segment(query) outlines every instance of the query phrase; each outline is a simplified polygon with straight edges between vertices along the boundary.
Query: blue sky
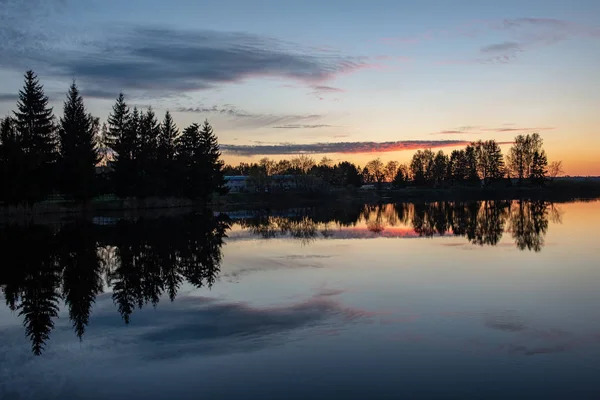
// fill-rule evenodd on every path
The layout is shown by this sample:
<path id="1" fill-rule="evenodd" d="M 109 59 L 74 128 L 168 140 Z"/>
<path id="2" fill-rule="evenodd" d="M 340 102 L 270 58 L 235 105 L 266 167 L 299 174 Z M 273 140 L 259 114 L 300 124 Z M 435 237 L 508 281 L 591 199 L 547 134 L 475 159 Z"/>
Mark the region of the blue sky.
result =
<path id="1" fill-rule="evenodd" d="M 74 77 L 83 90 L 89 110 L 104 120 L 118 92 L 123 91 L 131 104 L 145 107 L 151 104 L 160 115 L 169 108 L 180 127 L 209 118 L 224 146 L 226 160 L 233 162 L 253 156 L 289 157 L 299 147 L 287 148 L 287 144 L 304 144 L 303 151 L 361 162 L 376 155 L 405 162 L 416 148 L 461 146 L 464 141 L 493 138 L 508 143 L 517 133 L 541 132 L 551 159 L 562 159 L 569 174 L 600 174 L 600 162 L 590 149 L 600 145 L 597 132 L 600 97 L 600 3 L 589 1 L 401 1 L 269 1 L 226 0 L 215 2 L 183 0 L 153 1 L 0 0 L 0 116 L 13 109 L 25 69 L 36 70 L 58 114 L 61 110 L 64 93 Z"/>

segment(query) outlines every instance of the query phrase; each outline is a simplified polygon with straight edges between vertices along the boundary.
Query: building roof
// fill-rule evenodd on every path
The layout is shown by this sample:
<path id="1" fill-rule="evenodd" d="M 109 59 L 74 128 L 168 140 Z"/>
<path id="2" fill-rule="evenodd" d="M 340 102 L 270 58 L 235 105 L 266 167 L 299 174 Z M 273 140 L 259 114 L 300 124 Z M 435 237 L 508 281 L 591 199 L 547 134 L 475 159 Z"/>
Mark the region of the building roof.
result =
<path id="1" fill-rule="evenodd" d="M 239 176 L 224 176 L 224 179 L 227 181 L 244 181 L 249 178 L 247 177 L 249 176 L 245 176 L 241 175 Z"/>

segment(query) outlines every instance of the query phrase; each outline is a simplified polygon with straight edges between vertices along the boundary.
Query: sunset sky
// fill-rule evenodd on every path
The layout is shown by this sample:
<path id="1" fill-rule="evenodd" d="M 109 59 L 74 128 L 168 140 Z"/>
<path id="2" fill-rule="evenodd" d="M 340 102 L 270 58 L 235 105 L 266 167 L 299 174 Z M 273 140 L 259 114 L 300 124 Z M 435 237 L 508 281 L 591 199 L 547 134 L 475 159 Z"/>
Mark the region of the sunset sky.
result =
<path id="1" fill-rule="evenodd" d="M 58 115 L 70 80 L 76 78 L 90 111 L 105 120 L 118 93 L 123 91 L 131 105 L 152 106 L 160 116 L 170 109 L 179 127 L 208 118 L 218 134 L 226 162 L 256 161 L 265 155 L 276 159 L 310 151 L 316 160 L 326 155 L 335 160 L 350 160 L 362 164 L 375 157 L 406 162 L 417 148 L 456 148 L 471 140 L 492 139 L 509 143 L 517 133 L 541 133 L 550 161 L 562 159 L 567 175 L 600 175 L 600 2 L 591 0 L 424 0 L 418 1 L 390 0 L 223 0 L 217 1 L 163 0 L 0 0 L 0 118 L 14 109 L 18 89 L 22 86 L 24 70 L 36 70 Z"/>

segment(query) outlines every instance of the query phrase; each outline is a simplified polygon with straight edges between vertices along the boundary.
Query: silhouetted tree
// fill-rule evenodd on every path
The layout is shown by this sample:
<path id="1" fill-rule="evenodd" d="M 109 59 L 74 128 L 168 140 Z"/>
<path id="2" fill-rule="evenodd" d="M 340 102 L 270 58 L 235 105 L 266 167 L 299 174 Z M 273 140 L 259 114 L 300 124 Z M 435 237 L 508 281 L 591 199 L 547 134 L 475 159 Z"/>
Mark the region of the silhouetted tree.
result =
<path id="1" fill-rule="evenodd" d="M 441 149 L 435 156 L 433 163 L 433 181 L 437 184 L 441 184 L 445 180 L 447 172 L 447 167 L 449 162 L 448 158 Z"/>
<path id="2" fill-rule="evenodd" d="M 530 174 L 529 178 L 532 183 L 539 185 L 543 185 L 547 174 L 548 161 L 544 150 L 538 151 L 536 150 L 533 155 L 531 168 L 530 169 Z"/>
<path id="3" fill-rule="evenodd" d="M 400 165 L 399 162 L 395 161 L 390 161 L 385 165 L 384 169 L 385 181 L 388 182 L 393 182 L 395 178 L 397 175 L 398 169 Z"/>
<path id="4" fill-rule="evenodd" d="M 419 150 L 414 154 L 410 165 L 410 169 L 412 177 L 414 184 L 418 186 L 423 185 L 430 185 L 433 181 L 433 170 L 435 154 L 429 149 L 423 151 Z"/>
<path id="5" fill-rule="evenodd" d="M 194 123 L 186 128 L 176 142 L 177 148 L 177 156 L 179 183 L 181 194 L 189 198 L 194 199 L 200 198 L 204 195 L 207 185 L 210 184 L 210 176 L 204 176 L 205 168 L 203 164 L 205 160 L 202 153 L 200 134 L 200 128 L 198 124 Z"/>
<path id="6" fill-rule="evenodd" d="M 385 167 L 382 161 L 378 158 L 368 162 L 365 166 L 365 170 L 366 169 L 370 178 L 370 181 L 377 184 L 378 188 L 380 188 L 382 183 L 385 181 L 386 176 L 386 172 Z"/>
<path id="7" fill-rule="evenodd" d="M 56 127 L 54 122 L 53 109 L 48 106 L 48 98 L 44 93 L 43 87 L 39 82 L 36 74 L 32 70 L 25 72 L 25 83 L 23 89 L 19 91 L 19 99 L 17 105 L 17 111 L 14 111 L 14 120 L 20 141 L 20 145 L 23 152 L 22 165 L 22 192 L 21 199 L 30 204 L 45 199 L 52 191 L 55 186 L 57 151 Z"/>
<path id="8" fill-rule="evenodd" d="M 554 161 L 549 164 L 548 169 L 548 176 L 552 182 L 554 179 L 563 174 L 564 174 L 564 171 L 562 165 L 562 161 Z"/>
<path id="9" fill-rule="evenodd" d="M 498 180 L 503 178 L 504 174 L 504 163 L 501 151 L 498 145 L 494 140 L 489 140 L 484 142 L 480 141 L 471 144 L 475 151 L 477 166 L 477 172 L 480 179 L 487 183 L 493 180 Z"/>
<path id="10" fill-rule="evenodd" d="M 267 176 L 273 175 L 275 173 L 276 161 L 272 160 L 267 157 L 262 157 L 259 161 L 258 165 L 262 168 L 263 168 Z"/>
<path id="11" fill-rule="evenodd" d="M 206 195 L 207 198 L 211 193 L 226 194 L 228 191 L 225 182 L 223 170 L 224 163 L 221 158 L 221 153 L 217 138 L 213 133 L 213 129 L 208 120 L 205 120 L 200 131 L 200 142 L 202 147 L 202 151 L 205 158 L 205 174 L 210 177 L 209 184 L 209 191 Z"/>
<path id="12" fill-rule="evenodd" d="M 120 197 L 129 197 L 135 194 L 136 177 L 137 171 L 136 160 L 138 143 L 137 132 L 139 116 L 131 115 L 122 92 L 117 99 L 108 118 L 108 124 L 109 128 L 108 133 L 107 143 L 112 151 L 113 160 L 111 163 L 113 170 L 112 177 L 116 195 Z"/>
<path id="13" fill-rule="evenodd" d="M 515 138 L 513 146 L 511 147 L 507 156 L 507 167 L 512 177 L 518 178 L 521 183 L 532 175 L 531 170 L 535 153 L 541 154 L 542 150 L 543 140 L 536 132 L 530 135 L 519 135 Z"/>
<path id="14" fill-rule="evenodd" d="M 465 177 L 466 180 L 471 183 L 478 182 L 479 178 L 477 168 L 477 153 L 475 147 L 472 145 L 468 145 L 465 149 L 466 176 Z"/>
<path id="15" fill-rule="evenodd" d="M 359 187 L 362 183 L 361 177 L 359 171 L 355 165 L 349 162 L 342 162 L 335 166 L 335 174 L 340 176 L 339 181 L 342 186 L 352 186 Z"/>
<path id="16" fill-rule="evenodd" d="M 138 196 L 143 198 L 157 194 L 159 179 L 162 172 L 159 170 L 158 157 L 158 142 L 161 130 L 155 114 L 151 106 L 145 113 L 141 113 L 139 119 L 139 131 L 138 136 L 139 150 L 137 159 L 138 173 Z"/>
<path id="17" fill-rule="evenodd" d="M 79 201 L 88 201 L 96 194 L 97 187 L 96 176 L 96 166 L 100 160 L 96 139 L 99 127 L 99 120 L 87 113 L 81 96 L 74 81 L 70 87 L 64 106 L 64 112 L 59 124 L 60 154 L 60 175 L 59 179 L 61 192 L 67 196 Z"/>
<path id="18" fill-rule="evenodd" d="M 393 184 L 394 186 L 399 188 L 404 187 L 406 186 L 409 180 L 409 173 L 408 168 L 405 164 L 400 164 L 397 170 L 395 178 L 394 176 Z"/>
<path id="19" fill-rule="evenodd" d="M 293 169 L 305 174 L 315 165 L 316 165 L 315 161 L 312 157 L 302 154 L 291 159 L 290 161 Z"/>
<path id="20" fill-rule="evenodd" d="M 173 120 L 169 111 L 167 111 L 161 125 L 158 138 L 157 159 L 157 168 L 159 172 L 159 178 L 157 182 L 159 193 L 163 195 L 172 195 L 176 194 L 176 189 L 175 185 L 176 179 L 176 168 L 175 164 L 176 156 L 176 140 L 179 135 L 178 129 Z"/>

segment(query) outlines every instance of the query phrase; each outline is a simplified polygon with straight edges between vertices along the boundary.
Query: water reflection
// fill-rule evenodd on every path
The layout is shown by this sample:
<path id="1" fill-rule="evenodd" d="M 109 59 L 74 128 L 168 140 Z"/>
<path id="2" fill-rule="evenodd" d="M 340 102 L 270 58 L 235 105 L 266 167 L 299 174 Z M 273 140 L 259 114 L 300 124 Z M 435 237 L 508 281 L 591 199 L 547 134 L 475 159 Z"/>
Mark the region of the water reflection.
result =
<path id="1" fill-rule="evenodd" d="M 328 209 L 300 209 L 281 215 L 274 215 L 263 213 L 238 218 L 239 224 L 252 233 L 266 239 L 278 237 L 288 237 L 299 239 L 304 243 L 308 243 L 319 238 L 378 237 L 408 236 L 427 237 L 450 235 L 465 237 L 472 244 L 493 246 L 499 243 L 505 232 L 509 232 L 517 248 L 538 252 L 542 250 L 549 220 L 561 223 L 561 210 L 552 203 L 541 201 L 480 201 L 464 203 L 442 202 L 414 204 L 408 203 L 363 206 L 346 208 L 344 213 L 340 213 L 340 208 Z M 405 230 L 397 230 L 403 226 Z"/>
<path id="2" fill-rule="evenodd" d="M 0 230 L 0 250 L 4 262 L 0 270 L 0 284 L 7 306 L 21 317 L 34 354 L 38 355 L 43 352 L 63 302 L 68 311 L 74 332 L 81 340 L 84 335 L 96 297 L 106 288 L 110 289 L 113 301 L 125 324 L 129 323 L 135 310 L 150 304 L 156 306 L 164 296 L 173 301 L 184 281 L 196 287 L 212 286 L 219 275 L 222 258 L 221 248 L 234 219 L 243 231 L 262 238 L 288 237 L 306 244 L 320 238 L 409 237 L 460 236 L 477 245 L 497 246 L 505 232 L 509 233 L 518 249 L 538 252 L 542 250 L 550 221 L 561 222 L 561 211 L 551 203 L 518 201 L 483 201 L 467 203 L 392 204 L 325 208 L 295 209 L 280 213 L 223 214 L 216 215 L 210 211 L 179 217 L 111 221 L 77 221 L 60 226 L 44 225 L 8 225 Z"/>
<path id="3" fill-rule="evenodd" d="M 112 289 L 112 298 L 125 323 L 129 323 L 132 313 L 147 304 L 157 305 L 164 292 L 172 301 L 184 280 L 197 287 L 213 284 L 220 270 L 222 243 L 231 224 L 226 215 L 214 216 L 210 212 L 178 218 L 161 218 L 153 220 L 121 221 L 111 225 L 98 225 L 86 221 L 68 224 L 56 231 L 49 225 L 6 226 L 0 233 L 0 249 L 5 261 L 0 273 L 0 281 L 7 306 L 21 317 L 34 354 L 42 354 L 58 315 L 60 300 L 64 300 L 76 335 L 81 339 L 84 334 L 96 296 L 102 292 L 105 284 Z"/>

